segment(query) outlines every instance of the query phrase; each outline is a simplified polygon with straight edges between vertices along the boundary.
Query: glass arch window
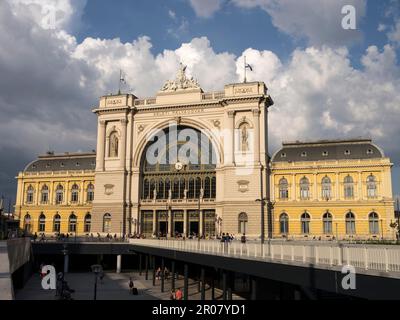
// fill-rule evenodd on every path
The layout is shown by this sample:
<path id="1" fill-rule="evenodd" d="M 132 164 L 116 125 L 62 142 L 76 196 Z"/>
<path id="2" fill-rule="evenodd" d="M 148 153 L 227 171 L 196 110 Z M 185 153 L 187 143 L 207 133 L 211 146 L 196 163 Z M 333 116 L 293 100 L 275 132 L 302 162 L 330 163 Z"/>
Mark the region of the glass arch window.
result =
<path id="1" fill-rule="evenodd" d="M 24 229 L 25 233 L 30 234 L 32 231 L 32 223 L 31 216 L 27 213 L 24 218 Z"/>
<path id="2" fill-rule="evenodd" d="M 308 200 L 310 197 L 310 184 L 308 178 L 304 177 L 300 180 L 300 198 L 303 200 Z"/>
<path id="3" fill-rule="evenodd" d="M 88 213 L 85 215 L 84 222 L 84 232 L 87 233 L 91 232 L 91 218 L 92 218 L 90 213 Z"/>
<path id="4" fill-rule="evenodd" d="M 310 215 L 306 212 L 301 215 L 301 230 L 302 234 L 309 234 L 310 232 Z"/>
<path id="5" fill-rule="evenodd" d="M 344 178 L 344 195 L 346 199 L 350 199 L 354 198 L 354 183 L 353 178 L 349 175 Z"/>
<path id="6" fill-rule="evenodd" d="M 103 216 L 103 231 L 104 233 L 108 233 L 111 232 L 111 214 L 107 213 Z"/>
<path id="7" fill-rule="evenodd" d="M 377 183 L 376 178 L 375 176 L 371 174 L 367 179 L 367 197 L 370 198 L 376 198 L 377 196 Z"/>
<path id="8" fill-rule="evenodd" d="M 346 229 L 346 234 L 349 235 L 354 235 L 356 232 L 356 223 L 355 216 L 352 212 L 348 212 L 345 217 Z"/>
<path id="9" fill-rule="evenodd" d="M 73 203 L 77 203 L 79 199 L 79 188 L 77 184 L 75 184 L 72 186 L 71 193 L 71 202 Z"/>
<path id="10" fill-rule="evenodd" d="M 282 213 L 279 218 L 280 232 L 281 234 L 285 235 L 289 233 L 289 215 L 288 217 L 287 213 Z"/>
<path id="11" fill-rule="evenodd" d="M 322 180 L 321 186 L 322 188 L 322 198 L 327 200 L 332 198 L 332 188 L 331 179 L 327 176 L 325 176 Z"/>
<path id="12" fill-rule="evenodd" d="M 41 215 L 40 214 L 39 219 L 38 232 L 45 232 L 46 228 L 46 217 L 42 212 Z"/>
<path id="13" fill-rule="evenodd" d="M 288 187 L 289 189 L 289 187 L 287 179 L 283 177 L 279 182 L 279 198 L 284 200 L 288 199 L 289 195 Z"/>
<path id="14" fill-rule="evenodd" d="M 247 214 L 244 212 L 243 212 L 239 214 L 238 219 L 239 225 L 238 232 L 241 234 L 245 234 L 247 230 L 248 218 Z"/>
<path id="15" fill-rule="evenodd" d="M 63 203 L 64 193 L 64 189 L 62 185 L 58 185 L 56 189 L 56 204 L 59 204 Z"/>
<path id="16" fill-rule="evenodd" d="M 333 221 L 332 214 L 328 212 L 326 212 L 323 216 L 323 233 L 326 234 L 332 234 L 333 230 L 332 225 L 333 225 Z"/>
<path id="17" fill-rule="evenodd" d="M 28 204 L 32 204 L 33 203 L 34 195 L 34 188 L 30 185 L 27 189 L 26 199 L 26 203 Z"/>
<path id="18" fill-rule="evenodd" d="M 47 204 L 49 200 L 49 189 L 47 185 L 44 185 L 41 190 L 41 203 L 43 204 Z"/>
<path id="19" fill-rule="evenodd" d="M 53 219 L 53 232 L 60 233 L 61 229 L 61 216 L 58 214 L 56 214 Z"/>
<path id="20" fill-rule="evenodd" d="M 74 234 L 77 230 L 77 216 L 73 213 L 69 216 L 68 227 L 68 232 L 74 232 Z"/>
<path id="21" fill-rule="evenodd" d="M 369 215 L 368 220 L 369 218 L 369 232 L 370 234 L 375 235 L 379 234 L 379 217 L 377 213 L 375 212 L 371 212 Z"/>
<path id="22" fill-rule="evenodd" d="M 92 201 L 93 203 L 94 197 L 94 185 L 91 183 L 90 183 L 87 188 L 87 202 L 91 203 Z"/>

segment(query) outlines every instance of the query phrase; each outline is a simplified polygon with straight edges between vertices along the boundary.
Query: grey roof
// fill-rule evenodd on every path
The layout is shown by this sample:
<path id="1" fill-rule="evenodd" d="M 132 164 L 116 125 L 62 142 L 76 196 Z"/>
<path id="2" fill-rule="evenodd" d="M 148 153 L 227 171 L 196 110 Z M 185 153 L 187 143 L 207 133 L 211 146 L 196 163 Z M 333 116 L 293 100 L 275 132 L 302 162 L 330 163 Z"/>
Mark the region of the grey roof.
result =
<path id="1" fill-rule="evenodd" d="M 298 141 L 294 142 L 286 142 L 282 144 L 282 148 L 277 151 L 272 158 L 272 162 L 283 162 L 306 161 L 331 160 L 356 159 L 362 159 L 383 158 L 385 153 L 369 139 L 355 139 L 353 140 L 324 140 L 305 142 Z"/>
<path id="2" fill-rule="evenodd" d="M 38 157 L 38 159 L 28 164 L 24 170 L 24 172 L 56 171 L 79 170 L 95 170 L 96 164 L 96 153 L 92 152 L 93 153 L 67 153 L 63 154 L 55 155 L 51 153 L 44 155 Z"/>

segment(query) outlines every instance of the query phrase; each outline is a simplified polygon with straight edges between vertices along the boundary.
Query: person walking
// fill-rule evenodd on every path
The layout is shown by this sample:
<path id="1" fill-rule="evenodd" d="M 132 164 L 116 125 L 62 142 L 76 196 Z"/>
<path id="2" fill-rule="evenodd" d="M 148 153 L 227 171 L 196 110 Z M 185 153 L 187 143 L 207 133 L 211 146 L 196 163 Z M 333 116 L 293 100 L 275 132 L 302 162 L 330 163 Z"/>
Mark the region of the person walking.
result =
<path id="1" fill-rule="evenodd" d="M 134 283 L 131 277 L 130 276 L 129 286 L 130 294 L 133 294 L 134 284 Z"/>
<path id="2" fill-rule="evenodd" d="M 176 290 L 171 290 L 170 293 L 170 300 L 176 300 L 175 291 Z"/>
<path id="3" fill-rule="evenodd" d="M 179 288 L 178 288 L 175 293 L 175 300 L 183 300 L 183 293 L 181 289 Z"/>

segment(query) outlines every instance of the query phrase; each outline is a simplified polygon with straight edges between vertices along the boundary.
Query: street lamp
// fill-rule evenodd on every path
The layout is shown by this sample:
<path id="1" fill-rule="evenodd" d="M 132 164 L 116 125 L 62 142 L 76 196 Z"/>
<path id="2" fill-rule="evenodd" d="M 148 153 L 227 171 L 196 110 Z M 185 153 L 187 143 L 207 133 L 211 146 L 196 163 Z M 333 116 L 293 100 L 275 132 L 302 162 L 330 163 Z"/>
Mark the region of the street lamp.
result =
<path id="1" fill-rule="evenodd" d="M 94 293 L 94 300 L 97 300 L 97 282 L 98 276 L 102 271 L 102 266 L 98 264 L 91 266 L 91 269 L 95 276 Z"/>
<path id="2" fill-rule="evenodd" d="M 268 198 L 263 198 L 261 199 L 256 199 L 256 202 L 260 202 L 261 204 L 261 244 L 264 244 L 265 240 L 265 206 L 267 199 Z"/>

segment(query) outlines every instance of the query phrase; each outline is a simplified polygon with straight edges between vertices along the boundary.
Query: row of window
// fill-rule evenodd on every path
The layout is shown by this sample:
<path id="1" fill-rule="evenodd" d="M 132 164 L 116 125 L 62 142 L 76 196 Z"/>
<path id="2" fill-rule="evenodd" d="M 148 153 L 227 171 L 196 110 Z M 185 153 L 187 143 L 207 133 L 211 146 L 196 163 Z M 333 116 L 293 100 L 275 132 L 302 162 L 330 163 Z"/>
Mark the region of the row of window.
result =
<path id="1" fill-rule="evenodd" d="M 168 179 L 170 178 L 162 179 L 164 178 L 150 179 L 146 178 L 143 180 L 142 199 L 183 199 L 197 199 L 201 197 L 205 199 L 216 199 L 216 177 L 206 177 L 202 179 L 201 177 L 193 178 L 182 178 Z"/>
<path id="2" fill-rule="evenodd" d="M 321 195 L 323 199 L 332 199 L 332 183 L 331 179 L 326 175 L 321 182 Z M 366 183 L 367 189 L 367 194 L 368 198 L 376 198 L 378 194 L 377 193 L 377 180 L 375 176 L 371 174 L 367 179 Z M 345 198 L 352 199 L 354 196 L 354 188 L 355 186 L 353 178 L 349 175 L 344 178 L 343 184 L 344 186 L 344 194 Z M 305 200 L 310 199 L 311 195 L 310 190 L 310 182 L 307 177 L 303 177 L 300 181 L 300 198 Z M 289 198 L 289 187 L 288 180 L 284 177 L 279 180 L 279 198 L 284 200 Z"/>
<path id="3" fill-rule="evenodd" d="M 349 212 L 345 215 L 345 219 L 346 235 L 352 235 L 356 234 L 356 221 L 354 213 Z M 369 233 L 373 235 L 379 234 L 379 215 L 375 212 L 371 212 L 368 217 L 369 227 Z M 333 218 L 331 213 L 327 212 L 322 216 L 323 230 L 323 234 L 333 234 Z M 301 234 L 309 234 L 310 232 L 311 219 L 309 214 L 305 211 L 301 216 Z M 279 228 L 281 234 L 289 234 L 289 217 L 287 213 L 282 213 L 279 218 Z"/>
<path id="4" fill-rule="evenodd" d="M 309 154 L 305 151 L 304 151 L 300 153 L 301 158 L 302 157 L 307 157 L 308 155 Z M 375 152 L 371 149 L 367 149 L 366 152 L 367 155 L 371 155 Z M 347 150 L 349 149 L 345 150 L 344 150 L 343 154 L 346 155 L 351 155 L 351 150 Z M 322 156 L 326 157 L 330 154 L 329 153 L 328 151 L 322 151 Z M 284 152 L 281 153 L 281 158 L 286 158 L 287 156 L 288 155 Z"/>
<path id="5" fill-rule="evenodd" d="M 56 204 L 60 204 L 64 202 L 65 192 L 64 188 L 61 184 L 57 186 L 55 193 L 55 200 Z M 48 185 L 43 185 L 40 192 L 40 203 L 45 204 L 49 203 L 49 197 L 50 193 Z M 71 202 L 76 204 L 79 200 L 79 186 L 76 184 L 74 184 L 71 189 Z M 26 203 L 31 205 L 34 201 L 34 196 L 35 192 L 34 187 L 30 185 L 27 189 L 26 196 Z M 86 191 L 86 198 L 87 202 L 92 202 L 94 199 L 94 184 L 89 184 Z"/>
<path id="6" fill-rule="evenodd" d="M 74 234 L 77 230 L 77 216 L 73 213 L 71 213 L 68 219 L 68 232 L 73 232 Z M 59 233 L 61 232 L 61 217 L 58 213 L 53 217 L 52 224 L 52 232 Z M 103 232 L 107 232 L 107 233 L 111 231 L 111 214 L 107 213 L 103 216 Z M 38 227 L 37 232 L 46 232 L 46 217 L 44 213 L 41 213 L 38 220 Z M 28 212 L 24 218 L 24 229 L 28 234 L 32 232 L 32 221 L 31 217 Z M 92 217 L 90 213 L 87 213 L 84 218 L 84 232 L 87 233 L 91 232 L 91 221 Z"/>

